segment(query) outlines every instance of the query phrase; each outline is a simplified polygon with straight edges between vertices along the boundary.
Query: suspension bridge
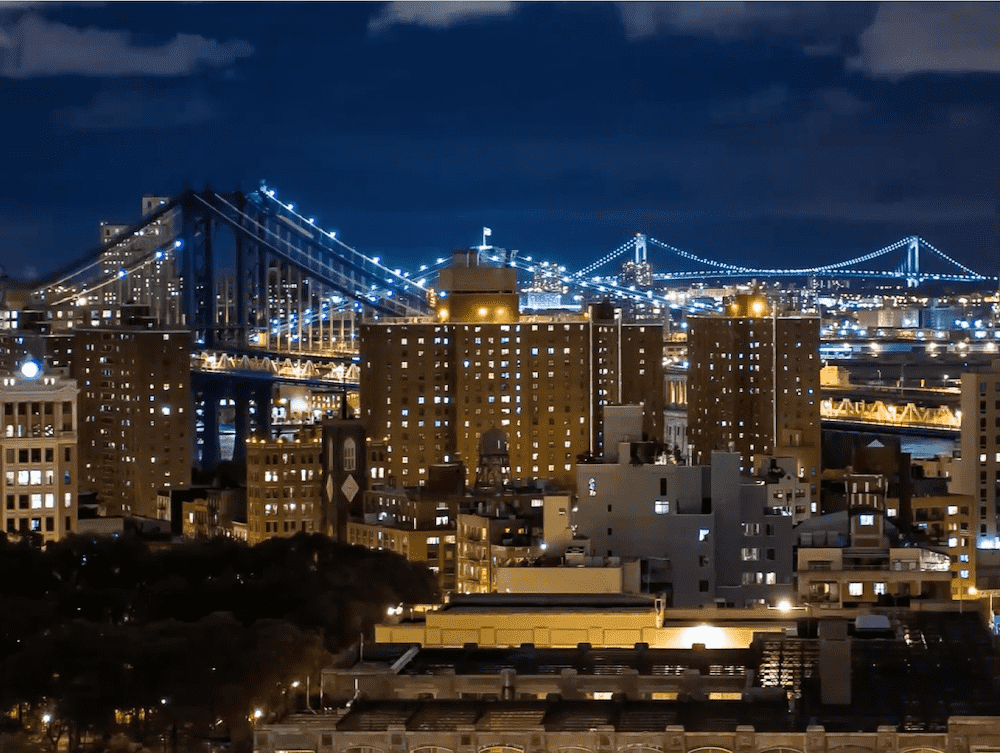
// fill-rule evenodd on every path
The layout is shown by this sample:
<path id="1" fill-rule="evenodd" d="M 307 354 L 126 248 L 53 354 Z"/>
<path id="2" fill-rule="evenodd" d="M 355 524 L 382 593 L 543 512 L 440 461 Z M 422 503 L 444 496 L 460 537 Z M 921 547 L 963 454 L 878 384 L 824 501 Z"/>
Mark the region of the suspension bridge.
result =
<path id="1" fill-rule="evenodd" d="M 275 190 L 263 184 L 250 194 L 191 190 L 158 201 L 137 224 L 125 228 L 75 262 L 31 284 L 33 303 L 73 316 L 73 309 L 129 302 L 150 306 L 163 324 L 188 327 L 193 337 L 192 374 L 197 441 L 203 466 L 218 460 L 218 404 L 235 404 L 237 431 L 267 430 L 270 411 L 250 409 L 269 401 L 275 383 L 290 382 L 343 391 L 357 388 L 356 320 L 361 317 L 426 315 L 437 271 L 451 261 L 445 256 L 411 271 L 391 266 L 346 244 L 335 231 L 320 228 L 315 219 L 278 198 Z M 680 307 L 666 292 L 665 283 L 720 278 L 856 277 L 904 280 L 911 287 L 929 281 L 996 282 L 945 255 L 923 239 L 915 236 L 842 262 L 814 267 L 768 269 L 717 261 L 640 234 L 574 273 L 552 264 L 557 284 L 585 299 L 615 297 L 673 309 Z M 480 258 L 534 274 L 540 266 L 530 258 L 484 244 Z M 598 274 L 624 258 L 619 270 Z"/>
<path id="2" fill-rule="evenodd" d="M 651 281 L 658 282 L 729 278 L 855 278 L 905 281 L 910 288 L 928 282 L 990 282 L 998 278 L 983 275 L 955 260 L 919 236 L 910 236 L 879 249 L 841 262 L 805 267 L 769 268 L 733 264 L 711 259 L 676 247 L 645 234 L 639 234 L 613 251 L 576 272 L 570 279 L 593 279 L 597 271 L 632 252 L 633 257 L 630 261 L 635 269 L 649 264 L 650 245 L 685 264 L 674 271 L 651 273 Z"/>

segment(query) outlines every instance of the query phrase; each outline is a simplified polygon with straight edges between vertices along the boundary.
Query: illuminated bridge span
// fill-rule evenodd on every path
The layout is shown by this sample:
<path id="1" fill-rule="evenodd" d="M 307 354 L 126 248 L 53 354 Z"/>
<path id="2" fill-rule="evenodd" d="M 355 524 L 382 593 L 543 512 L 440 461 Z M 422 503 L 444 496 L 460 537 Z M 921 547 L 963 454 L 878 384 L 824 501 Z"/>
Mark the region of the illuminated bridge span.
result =
<path id="1" fill-rule="evenodd" d="M 202 351 L 195 352 L 192 358 L 192 371 L 222 374 L 247 374 L 268 376 L 284 382 L 355 389 L 359 386 L 360 369 L 356 363 L 332 362 L 315 362 L 311 359 L 273 358 L 266 356 L 235 356 L 222 352 Z"/>
<path id="2" fill-rule="evenodd" d="M 820 401 L 821 420 L 828 421 L 871 425 L 876 426 L 949 432 L 959 432 L 961 428 L 961 412 L 953 412 L 949 406 L 920 407 L 910 403 L 900 406 L 878 400 L 870 404 L 864 400 L 856 401 L 845 398 L 838 400 L 827 398 Z"/>
<path id="3" fill-rule="evenodd" d="M 631 253 L 635 267 L 648 264 L 648 249 L 650 245 L 663 252 L 658 257 L 665 267 L 676 267 L 675 271 L 666 271 L 652 274 L 652 282 L 731 278 L 784 278 L 793 277 L 840 278 L 868 278 L 906 281 L 909 286 L 916 286 L 924 282 L 939 281 L 980 282 L 996 281 L 998 277 L 987 277 L 953 259 L 921 237 L 910 236 L 875 251 L 836 263 L 809 267 L 767 268 L 722 262 L 678 248 L 655 238 L 639 234 L 610 253 L 566 278 L 567 282 L 576 282 L 593 278 L 598 269 Z"/>

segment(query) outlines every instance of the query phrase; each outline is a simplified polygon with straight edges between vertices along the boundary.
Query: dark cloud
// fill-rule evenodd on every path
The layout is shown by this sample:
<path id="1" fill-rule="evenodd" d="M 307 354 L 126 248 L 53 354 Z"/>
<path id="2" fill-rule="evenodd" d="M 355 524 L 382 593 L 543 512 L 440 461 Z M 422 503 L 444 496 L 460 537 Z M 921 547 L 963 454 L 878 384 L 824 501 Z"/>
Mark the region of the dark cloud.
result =
<path id="1" fill-rule="evenodd" d="M 205 124 L 217 118 L 220 111 L 219 103 L 201 93 L 191 93 L 184 91 L 159 91 L 134 88 L 124 89 L 102 89 L 91 103 L 83 106 L 62 108 L 54 112 L 53 117 L 55 121 L 73 130 L 89 131 L 138 130 L 165 130 L 179 127 Z"/>
<path id="2" fill-rule="evenodd" d="M 1000 72 L 1000 3 L 990 2 L 923 3 L 903 2 L 886 2 L 881 4 L 873 22 L 859 37 L 860 53 L 848 61 L 850 66 L 876 77 L 897 80 L 915 74 L 927 72 Z"/>
<path id="3" fill-rule="evenodd" d="M 473 21 L 506 16 L 514 12 L 518 3 L 512 2 L 484 0 L 447 2 L 426 2 L 406 0 L 399 2 L 387 2 L 369 24 L 369 32 L 378 33 L 393 25 L 415 25 L 436 28 L 446 28 Z"/>
<path id="4" fill-rule="evenodd" d="M 616 2 L 627 35 L 633 39 L 673 33 L 704 34 L 726 37 L 734 36 L 760 26 L 783 26 L 802 17 L 816 17 L 826 11 L 821 3 L 767 2 L 695 2 Z"/>
<path id="5" fill-rule="evenodd" d="M 19 79 L 64 75 L 97 76 L 181 76 L 193 73 L 203 66 L 227 66 L 254 53 L 251 43 L 241 40 L 221 42 L 195 34 L 178 33 L 168 42 L 158 45 L 138 45 L 129 32 L 88 27 L 81 29 L 62 23 L 50 21 L 35 13 L 26 13 L 15 23 L 0 29 L 0 76 Z"/>

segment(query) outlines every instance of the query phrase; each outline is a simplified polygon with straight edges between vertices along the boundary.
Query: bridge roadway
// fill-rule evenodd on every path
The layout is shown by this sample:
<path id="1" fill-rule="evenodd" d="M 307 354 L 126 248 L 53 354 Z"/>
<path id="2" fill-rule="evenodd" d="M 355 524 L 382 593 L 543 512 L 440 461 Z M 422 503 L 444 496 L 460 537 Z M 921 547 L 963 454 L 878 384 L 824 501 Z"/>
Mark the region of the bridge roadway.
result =
<path id="1" fill-rule="evenodd" d="M 850 385 L 846 386 L 824 386 L 821 391 L 820 413 L 823 423 L 857 425 L 904 430 L 916 430 L 937 433 L 957 433 L 961 430 L 960 390 L 956 388 L 899 387 L 872 385 Z"/>

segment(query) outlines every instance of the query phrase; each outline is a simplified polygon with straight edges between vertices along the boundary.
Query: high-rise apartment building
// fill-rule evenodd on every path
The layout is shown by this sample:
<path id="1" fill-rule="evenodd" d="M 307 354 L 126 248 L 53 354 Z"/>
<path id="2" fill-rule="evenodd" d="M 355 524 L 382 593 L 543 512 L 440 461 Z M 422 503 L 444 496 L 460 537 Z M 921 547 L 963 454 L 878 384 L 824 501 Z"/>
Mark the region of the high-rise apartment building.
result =
<path id="1" fill-rule="evenodd" d="M 78 330 L 72 353 L 73 373 L 80 387 L 80 456 L 81 488 L 96 492 L 106 514 L 126 513 L 156 517 L 157 490 L 190 487 L 191 473 L 193 424 L 190 412 L 190 335 L 187 330 L 153 328 L 152 320 L 135 317 L 122 326 Z"/>
<path id="2" fill-rule="evenodd" d="M 0 460 L 2 467 L 0 478 L 0 497 L 3 501 L 2 530 L 9 536 L 39 535 L 45 542 L 54 541 L 76 530 L 78 508 L 77 501 L 77 400 L 78 390 L 74 381 L 59 375 L 36 371 L 37 361 L 36 365 L 14 375 L 5 375 L 0 381 L 3 427 L 0 433 Z"/>
<path id="3" fill-rule="evenodd" d="M 956 491 L 972 496 L 975 512 L 973 518 L 975 529 L 974 535 L 981 564 L 1000 565 L 1000 436 L 1000 359 L 996 359 L 987 370 L 962 374 L 961 391 L 961 413 L 962 417 L 961 436 L 961 469 L 956 478 Z"/>
<path id="4" fill-rule="evenodd" d="M 301 531 L 318 532 L 323 531 L 322 468 L 321 458 L 322 440 L 320 433 L 314 432 L 292 440 L 253 438 L 247 440 L 246 448 L 247 470 L 247 541 L 253 545 L 270 538 L 291 536 Z"/>
<path id="5" fill-rule="evenodd" d="M 693 448 L 692 463 L 706 463 L 712 451 L 732 448 L 741 455 L 744 472 L 756 471 L 773 456 L 796 457 L 798 477 L 809 483 L 812 502 L 818 501 L 821 442 L 819 403 L 819 317 L 779 313 L 764 295 L 740 295 L 729 305 L 724 315 L 689 316 L 688 346 L 689 367 L 687 385 L 688 415 L 687 439 Z"/>
<path id="6" fill-rule="evenodd" d="M 107 223 L 101 223 L 101 241 L 105 246 L 100 255 L 99 264 L 104 280 L 90 293 L 81 293 L 80 298 L 95 306 L 119 306 L 131 303 L 145 305 L 161 324 L 180 324 L 181 290 L 174 243 L 177 231 L 173 214 L 169 212 L 161 218 L 136 233 L 120 237 L 130 226 Z M 161 210 L 169 202 L 166 197 L 144 196 L 142 200 L 142 216 L 147 217 Z"/>
<path id="7" fill-rule="evenodd" d="M 414 319 L 387 319 L 362 325 L 361 416 L 370 438 L 385 442 L 389 471 L 402 486 L 425 483 L 430 465 L 444 461 L 476 458 L 480 436 L 492 427 L 503 431 L 510 446 L 510 474 L 514 479 L 551 478 L 570 487 L 575 483 L 574 469 L 578 456 L 601 452 L 603 404 L 645 403 L 644 433 L 657 440 L 662 439 L 663 404 L 662 329 L 656 325 L 626 325 L 611 304 L 601 304 L 582 315 L 521 317 L 514 269 L 480 265 L 474 250 L 454 253 L 452 267 L 441 272 L 434 316 Z"/>

